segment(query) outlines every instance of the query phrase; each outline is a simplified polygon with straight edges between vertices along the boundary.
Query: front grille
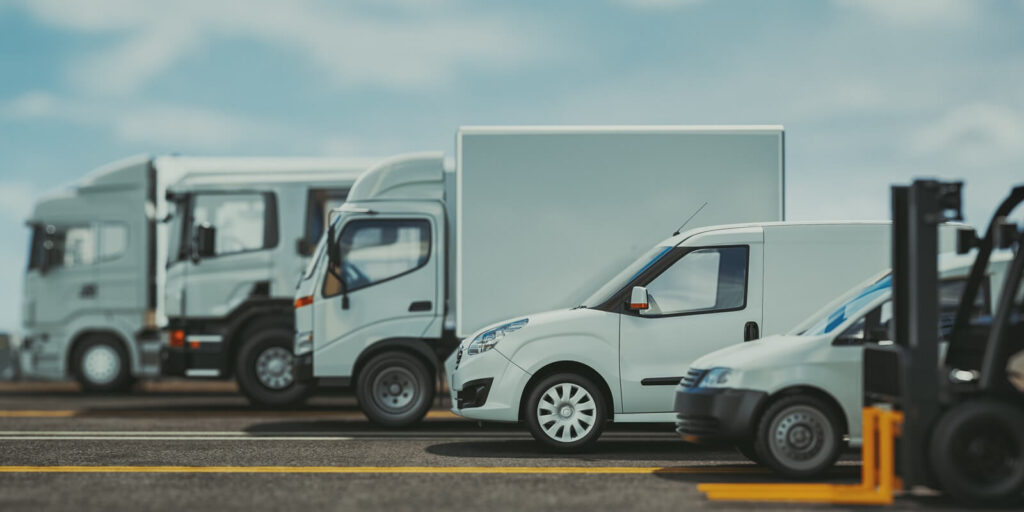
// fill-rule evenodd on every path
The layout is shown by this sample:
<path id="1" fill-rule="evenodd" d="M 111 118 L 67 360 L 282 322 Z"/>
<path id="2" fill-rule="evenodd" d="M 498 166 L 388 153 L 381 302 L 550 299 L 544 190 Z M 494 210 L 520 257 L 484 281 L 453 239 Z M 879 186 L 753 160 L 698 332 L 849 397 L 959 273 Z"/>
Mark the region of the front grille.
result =
<path id="1" fill-rule="evenodd" d="M 703 378 L 707 374 L 708 370 L 702 369 L 688 368 L 686 375 L 682 379 L 680 383 L 684 388 L 692 388 L 698 385 Z"/>

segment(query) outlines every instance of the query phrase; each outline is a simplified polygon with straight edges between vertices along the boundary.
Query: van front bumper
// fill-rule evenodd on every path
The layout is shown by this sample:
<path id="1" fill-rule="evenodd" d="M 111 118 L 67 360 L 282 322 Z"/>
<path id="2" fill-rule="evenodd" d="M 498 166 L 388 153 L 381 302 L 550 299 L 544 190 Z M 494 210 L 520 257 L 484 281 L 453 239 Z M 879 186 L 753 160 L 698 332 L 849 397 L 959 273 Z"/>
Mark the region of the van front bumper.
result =
<path id="1" fill-rule="evenodd" d="M 470 419 L 491 421 L 514 422 L 519 421 L 519 407 L 522 394 L 530 375 L 516 365 L 495 349 L 469 357 L 464 352 L 464 348 L 460 347 L 446 360 L 446 368 L 453 407 L 451 412 Z"/>
<path id="2" fill-rule="evenodd" d="M 678 387 L 676 393 L 674 410 L 677 414 L 676 430 L 686 441 L 699 443 L 712 442 L 748 440 L 752 437 L 758 412 L 767 398 L 767 392 L 745 389 L 721 388 L 688 388 Z"/>

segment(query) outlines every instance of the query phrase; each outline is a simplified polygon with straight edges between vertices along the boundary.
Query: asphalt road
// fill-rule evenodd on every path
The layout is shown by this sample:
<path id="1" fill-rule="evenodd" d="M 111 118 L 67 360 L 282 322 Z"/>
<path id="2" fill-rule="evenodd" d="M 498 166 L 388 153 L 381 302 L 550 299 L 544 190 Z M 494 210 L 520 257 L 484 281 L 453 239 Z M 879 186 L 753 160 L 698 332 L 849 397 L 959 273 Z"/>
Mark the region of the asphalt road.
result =
<path id="1" fill-rule="evenodd" d="M 85 396 L 68 384 L 0 384 L 0 511 L 29 510 L 164 510 L 183 512 L 214 510 L 590 510 L 642 510 L 739 509 L 782 510 L 836 508 L 828 505 L 708 501 L 697 489 L 698 482 L 779 482 L 777 478 L 728 449 L 697 447 L 681 442 L 667 425 L 610 425 L 600 443 L 588 454 L 568 455 L 546 452 L 520 427 L 504 425 L 481 425 L 453 417 L 440 404 L 419 427 L 403 429 L 378 429 L 366 421 L 349 395 L 317 396 L 304 408 L 283 411 L 251 409 L 229 383 L 170 382 L 147 385 L 129 395 Z M 852 453 L 824 481 L 850 485 L 859 481 L 860 464 Z M 942 497 L 898 497 L 894 509 L 950 508 Z"/>

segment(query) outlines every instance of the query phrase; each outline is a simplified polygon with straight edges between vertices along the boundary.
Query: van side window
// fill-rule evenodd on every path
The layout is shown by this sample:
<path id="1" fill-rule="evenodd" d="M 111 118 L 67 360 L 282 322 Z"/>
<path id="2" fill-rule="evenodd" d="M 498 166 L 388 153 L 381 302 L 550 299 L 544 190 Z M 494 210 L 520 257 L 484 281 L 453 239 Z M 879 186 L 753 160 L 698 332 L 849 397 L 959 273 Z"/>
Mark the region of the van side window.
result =
<path id="1" fill-rule="evenodd" d="M 744 246 L 698 249 L 686 254 L 655 278 L 647 287 L 650 298 L 656 305 L 662 315 L 724 311 L 741 309 L 745 307 L 747 280 L 748 248 Z"/>
<path id="2" fill-rule="evenodd" d="M 217 256 L 262 249 L 266 247 L 266 224 L 267 208 L 265 195 L 257 193 L 239 193 L 221 194 L 205 193 L 193 197 L 191 224 L 193 233 L 196 226 L 207 223 L 216 228 L 215 252 Z"/>
<path id="3" fill-rule="evenodd" d="M 346 290 L 350 292 L 409 273 L 425 265 L 430 256 L 431 230 L 429 221 L 421 219 L 388 219 L 384 220 L 356 220 L 346 224 L 339 238 L 342 269 L 334 267 L 328 273 L 323 290 L 324 296 L 332 296 L 341 293 L 341 287 L 336 275 L 341 273 Z"/>
<path id="4" fill-rule="evenodd" d="M 104 223 L 100 225 L 99 248 L 99 261 L 106 261 L 114 260 L 125 254 L 127 247 L 128 230 L 124 224 L 118 223 Z"/>

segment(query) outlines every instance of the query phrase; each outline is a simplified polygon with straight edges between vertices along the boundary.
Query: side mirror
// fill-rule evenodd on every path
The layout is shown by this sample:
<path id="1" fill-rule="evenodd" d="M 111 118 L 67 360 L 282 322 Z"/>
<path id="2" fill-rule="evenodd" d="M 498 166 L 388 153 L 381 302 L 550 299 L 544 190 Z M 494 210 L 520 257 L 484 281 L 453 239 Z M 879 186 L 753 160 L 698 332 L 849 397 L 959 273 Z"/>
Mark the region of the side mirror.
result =
<path id="1" fill-rule="evenodd" d="M 1015 223 L 1003 218 L 997 224 L 994 235 L 994 247 L 1000 249 L 1009 249 L 1020 236 L 1017 226 Z"/>
<path id="2" fill-rule="evenodd" d="M 215 257 L 216 251 L 215 243 L 216 237 L 216 228 L 207 223 L 203 223 L 196 227 L 195 240 L 196 253 L 199 258 Z"/>
<path id="3" fill-rule="evenodd" d="M 956 239 L 956 253 L 961 255 L 966 254 L 973 248 L 977 247 L 980 242 L 976 231 L 972 228 L 961 228 L 957 230 Z"/>
<path id="4" fill-rule="evenodd" d="M 631 297 L 628 306 L 629 309 L 635 311 L 643 311 L 649 309 L 649 297 L 646 288 L 641 286 L 633 286 L 631 293 Z"/>

